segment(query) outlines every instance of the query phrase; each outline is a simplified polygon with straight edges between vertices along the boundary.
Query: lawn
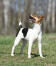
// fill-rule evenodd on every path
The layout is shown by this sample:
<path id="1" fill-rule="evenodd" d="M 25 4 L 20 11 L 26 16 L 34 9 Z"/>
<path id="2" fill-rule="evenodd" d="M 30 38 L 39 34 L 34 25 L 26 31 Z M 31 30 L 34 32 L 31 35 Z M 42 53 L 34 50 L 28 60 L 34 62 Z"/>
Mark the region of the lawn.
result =
<path id="1" fill-rule="evenodd" d="M 45 58 L 40 58 L 38 51 L 38 48 L 37 41 L 34 42 L 32 49 L 32 58 L 30 59 L 27 58 L 27 55 L 28 43 L 26 45 L 24 49 L 24 54 L 20 54 L 20 49 L 22 44 L 20 41 L 20 44 L 16 47 L 15 52 L 15 56 L 13 57 L 12 58 L 10 54 L 11 52 L 11 48 L 12 48 L 15 37 L 16 36 L 9 35 L 11 36 L 1 36 L 0 34 L 0 66 L 56 66 L 56 34 L 54 33 L 52 34 L 43 34 L 42 44 L 42 48 L 43 56 L 44 54 Z"/>

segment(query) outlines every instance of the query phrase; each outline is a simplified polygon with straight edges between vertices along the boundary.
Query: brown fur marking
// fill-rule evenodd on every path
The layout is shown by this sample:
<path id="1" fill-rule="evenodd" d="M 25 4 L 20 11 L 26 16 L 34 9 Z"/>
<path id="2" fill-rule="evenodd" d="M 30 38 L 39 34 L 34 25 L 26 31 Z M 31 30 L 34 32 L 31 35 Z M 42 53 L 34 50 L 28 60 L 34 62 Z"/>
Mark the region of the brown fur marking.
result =
<path id="1" fill-rule="evenodd" d="M 39 24 L 40 24 L 44 17 L 42 16 L 39 17 L 39 18 L 36 16 L 31 15 L 31 18 L 32 16 L 35 20 L 32 22 Z"/>

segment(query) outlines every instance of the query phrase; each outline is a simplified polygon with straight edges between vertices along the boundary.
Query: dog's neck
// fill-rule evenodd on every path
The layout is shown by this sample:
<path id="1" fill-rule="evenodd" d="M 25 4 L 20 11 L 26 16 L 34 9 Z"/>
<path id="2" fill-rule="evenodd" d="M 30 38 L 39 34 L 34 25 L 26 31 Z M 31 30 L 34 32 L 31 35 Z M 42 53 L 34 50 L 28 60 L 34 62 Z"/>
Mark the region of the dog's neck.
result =
<path id="1" fill-rule="evenodd" d="M 33 30 L 34 29 L 41 29 L 41 24 L 34 24 Z"/>

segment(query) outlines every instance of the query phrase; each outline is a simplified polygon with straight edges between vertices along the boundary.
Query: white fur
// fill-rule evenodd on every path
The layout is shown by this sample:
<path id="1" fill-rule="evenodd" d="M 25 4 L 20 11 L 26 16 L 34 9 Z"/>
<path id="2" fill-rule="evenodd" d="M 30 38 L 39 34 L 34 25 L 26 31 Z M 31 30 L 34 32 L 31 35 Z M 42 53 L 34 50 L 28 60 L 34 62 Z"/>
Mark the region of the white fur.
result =
<path id="1" fill-rule="evenodd" d="M 42 37 L 41 24 L 34 24 L 34 27 L 32 29 L 28 29 L 28 31 L 26 37 L 24 38 L 22 31 L 23 28 L 21 28 L 14 42 L 14 44 L 12 48 L 11 56 L 14 56 L 14 51 L 15 47 L 19 44 L 20 40 L 23 38 L 27 40 L 28 40 L 29 44 L 28 49 L 28 58 L 31 58 L 31 51 L 32 45 L 35 39 L 38 39 L 38 43 L 39 53 L 40 57 L 44 58 L 42 54 L 41 41 Z"/>
<path id="2" fill-rule="evenodd" d="M 19 20 L 19 26 L 22 25 L 21 20 Z"/>

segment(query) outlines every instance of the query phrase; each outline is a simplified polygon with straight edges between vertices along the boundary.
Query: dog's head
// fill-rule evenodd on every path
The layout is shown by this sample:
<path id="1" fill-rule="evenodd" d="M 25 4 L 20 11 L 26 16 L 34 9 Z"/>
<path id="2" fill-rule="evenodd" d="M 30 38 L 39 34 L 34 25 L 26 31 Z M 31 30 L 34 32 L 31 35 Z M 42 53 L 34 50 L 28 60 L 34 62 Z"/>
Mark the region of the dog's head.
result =
<path id="1" fill-rule="evenodd" d="M 39 17 L 31 15 L 30 14 L 29 18 L 33 23 L 40 24 L 44 17 L 42 16 Z"/>

